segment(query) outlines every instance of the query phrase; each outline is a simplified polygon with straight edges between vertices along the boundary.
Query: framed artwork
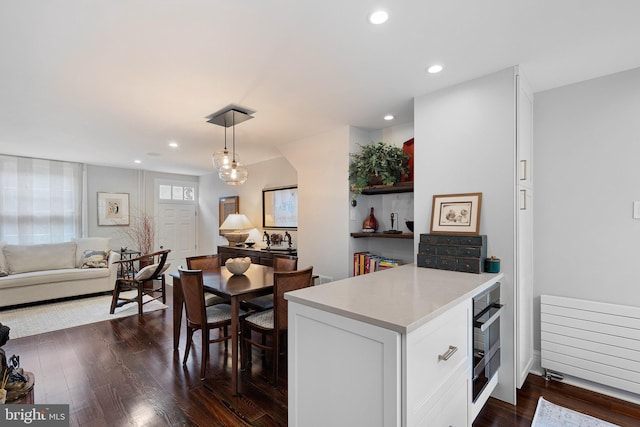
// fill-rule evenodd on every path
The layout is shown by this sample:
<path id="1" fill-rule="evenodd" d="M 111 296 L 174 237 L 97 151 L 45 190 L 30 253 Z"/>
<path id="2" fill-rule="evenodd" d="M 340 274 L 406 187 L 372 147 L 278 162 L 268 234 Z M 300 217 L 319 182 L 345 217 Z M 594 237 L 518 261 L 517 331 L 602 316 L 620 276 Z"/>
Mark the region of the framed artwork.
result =
<path id="1" fill-rule="evenodd" d="M 263 218 L 263 228 L 268 229 L 297 229 L 298 211 L 298 195 L 297 186 L 282 187 L 262 190 Z"/>
<path id="2" fill-rule="evenodd" d="M 128 193 L 114 193 L 98 192 L 98 226 L 126 226 L 130 224 L 129 195 Z"/>
<path id="3" fill-rule="evenodd" d="M 433 234 L 449 234 L 478 235 L 479 231 L 482 193 L 468 193 L 464 194 L 433 195 L 431 228 L 430 231 Z"/>
<path id="4" fill-rule="evenodd" d="M 225 197 L 219 197 L 219 227 L 220 227 L 229 214 L 235 214 L 239 213 L 239 196 L 229 196 Z M 221 231 L 219 235 L 223 235 Z"/>

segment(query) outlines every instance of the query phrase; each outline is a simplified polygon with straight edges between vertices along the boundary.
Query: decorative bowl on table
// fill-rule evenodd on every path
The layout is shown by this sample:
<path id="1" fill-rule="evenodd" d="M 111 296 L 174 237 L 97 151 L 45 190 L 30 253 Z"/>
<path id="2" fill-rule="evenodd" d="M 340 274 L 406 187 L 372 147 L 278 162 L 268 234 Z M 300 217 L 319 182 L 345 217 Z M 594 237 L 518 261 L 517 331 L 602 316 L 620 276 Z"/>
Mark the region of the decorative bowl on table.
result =
<path id="1" fill-rule="evenodd" d="M 409 231 L 413 232 L 414 230 L 414 221 L 412 220 L 406 220 L 405 223 Z"/>
<path id="2" fill-rule="evenodd" d="M 230 272 L 235 275 L 242 275 L 247 271 L 251 264 L 251 260 L 248 256 L 243 258 L 230 258 L 226 260 L 225 265 Z"/>

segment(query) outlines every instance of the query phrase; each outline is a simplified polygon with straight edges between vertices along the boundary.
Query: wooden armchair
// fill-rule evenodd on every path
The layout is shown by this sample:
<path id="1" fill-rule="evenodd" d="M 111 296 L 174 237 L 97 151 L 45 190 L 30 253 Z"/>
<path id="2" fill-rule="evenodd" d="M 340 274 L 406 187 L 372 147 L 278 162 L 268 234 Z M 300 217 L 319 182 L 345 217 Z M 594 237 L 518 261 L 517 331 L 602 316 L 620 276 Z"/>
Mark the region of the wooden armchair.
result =
<path id="1" fill-rule="evenodd" d="M 115 262 L 120 265 L 119 276 L 116 281 L 112 299 L 110 313 L 113 314 L 116 307 L 120 307 L 126 304 L 134 302 L 138 304 L 138 314 L 143 315 L 143 305 L 155 300 L 161 299 L 162 303 L 166 303 L 165 282 L 164 271 L 171 265 L 166 262 L 170 250 L 162 250 L 154 253 L 143 255 L 135 258 L 122 260 Z M 120 295 L 124 291 L 138 290 L 135 297 L 127 298 Z M 151 297 L 146 301 L 142 300 L 145 295 Z M 141 267 L 138 270 L 136 263 Z M 158 285 L 154 284 L 159 281 Z"/>

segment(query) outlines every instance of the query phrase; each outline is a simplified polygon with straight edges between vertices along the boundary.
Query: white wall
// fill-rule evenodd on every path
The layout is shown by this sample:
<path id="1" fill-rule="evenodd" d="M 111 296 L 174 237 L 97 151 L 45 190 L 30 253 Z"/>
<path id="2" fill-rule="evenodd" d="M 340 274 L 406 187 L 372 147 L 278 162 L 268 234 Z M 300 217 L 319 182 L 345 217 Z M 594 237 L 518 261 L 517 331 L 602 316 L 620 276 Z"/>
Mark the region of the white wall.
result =
<path id="1" fill-rule="evenodd" d="M 219 235 L 219 197 L 239 196 L 239 211 L 247 216 L 256 228 L 249 236 L 257 242 L 257 247 L 265 245 L 261 242 L 262 234 L 262 189 L 297 184 L 297 174 L 295 169 L 284 157 L 280 157 L 247 166 L 249 175 L 247 180 L 244 184 L 237 186 L 230 186 L 221 181 L 216 173 L 201 176 L 199 182 L 200 194 L 199 192 L 198 249 L 198 254 L 208 254 L 217 253 L 217 245 L 228 245 L 227 239 Z M 297 242 L 297 231 L 290 231 L 295 246 Z M 277 230 L 269 230 L 269 233 L 277 232 L 284 234 Z"/>
<path id="2" fill-rule="evenodd" d="M 141 198 L 141 178 L 139 170 L 131 169 L 117 168 L 87 165 L 87 221 L 88 225 L 87 230 L 89 237 L 111 237 L 110 247 L 114 250 L 118 250 L 123 246 L 133 246 L 122 232 L 122 226 L 97 226 L 97 192 L 129 193 L 129 198 L 130 212 L 134 212 L 140 208 Z"/>
<path id="3" fill-rule="evenodd" d="M 548 294 L 629 305 L 640 306 L 639 292 L 640 272 L 638 265 L 640 261 L 640 220 L 632 220 L 632 202 L 640 198 L 640 68 L 629 71 L 537 93 L 534 111 L 534 161 L 536 169 L 536 186 L 534 298 L 535 327 L 534 346 L 540 349 L 539 312 L 539 295 Z"/>
<path id="4" fill-rule="evenodd" d="M 299 227 L 298 232 L 299 266 L 314 265 L 314 274 L 331 277 L 335 280 L 348 277 L 351 255 L 349 249 L 349 206 L 350 199 L 348 181 L 348 173 L 350 129 L 347 125 L 335 130 L 301 140 L 291 142 L 278 147 L 298 172 L 299 206 Z"/>
<path id="5" fill-rule="evenodd" d="M 156 179 L 164 179 L 176 181 L 187 181 L 196 184 L 199 179 L 195 176 L 171 174 L 152 172 L 136 169 L 129 169 L 87 165 L 87 233 L 89 237 L 112 237 L 110 244 L 111 249 L 118 250 L 123 246 L 135 247 L 122 231 L 124 226 L 97 226 L 97 192 L 129 193 L 130 215 L 143 211 L 154 215 L 155 203 L 155 197 L 154 184 Z"/>
<path id="6" fill-rule="evenodd" d="M 515 403 L 514 331 L 513 322 L 514 294 L 513 290 L 515 227 L 515 113 L 514 69 L 510 68 L 493 74 L 416 98 L 414 112 L 415 143 L 414 202 L 415 233 L 428 233 L 430 228 L 432 198 L 433 194 L 445 194 L 483 192 L 479 233 L 487 235 L 489 253 L 501 258 L 501 270 L 505 275 L 502 285 L 502 300 L 506 302 L 502 334 L 501 350 L 503 355 L 498 386 L 493 396 Z M 419 239 L 414 240 L 416 254 Z"/>
<path id="7" fill-rule="evenodd" d="M 229 196 L 238 196 L 238 187 L 229 186 L 220 180 L 217 173 L 211 173 L 211 174 L 200 176 L 199 181 L 198 222 L 198 248 L 197 253 L 200 255 L 217 253 L 217 245 L 227 245 L 226 239 L 219 235 L 219 198 Z M 239 200 L 239 205 L 241 209 L 243 200 Z"/>

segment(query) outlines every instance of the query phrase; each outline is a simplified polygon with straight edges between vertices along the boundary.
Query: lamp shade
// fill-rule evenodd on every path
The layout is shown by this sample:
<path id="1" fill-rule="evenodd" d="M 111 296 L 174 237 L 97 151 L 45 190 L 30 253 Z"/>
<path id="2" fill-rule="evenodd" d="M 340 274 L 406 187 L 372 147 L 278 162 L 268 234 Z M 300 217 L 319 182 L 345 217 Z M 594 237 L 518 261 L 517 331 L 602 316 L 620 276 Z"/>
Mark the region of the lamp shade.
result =
<path id="1" fill-rule="evenodd" d="M 245 231 L 254 228 L 253 224 L 249 220 L 245 214 L 229 214 L 219 229 L 230 244 L 232 243 L 237 246 L 241 246 L 245 242 L 250 233 Z"/>
<path id="2" fill-rule="evenodd" d="M 223 223 L 220 227 L 220 231 L 237 231 L 250 229 L 254 227 L 246 215 L 242 214 L 229 214 Z"/>

